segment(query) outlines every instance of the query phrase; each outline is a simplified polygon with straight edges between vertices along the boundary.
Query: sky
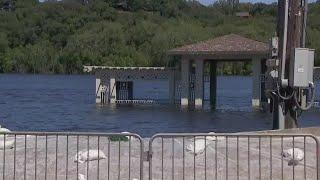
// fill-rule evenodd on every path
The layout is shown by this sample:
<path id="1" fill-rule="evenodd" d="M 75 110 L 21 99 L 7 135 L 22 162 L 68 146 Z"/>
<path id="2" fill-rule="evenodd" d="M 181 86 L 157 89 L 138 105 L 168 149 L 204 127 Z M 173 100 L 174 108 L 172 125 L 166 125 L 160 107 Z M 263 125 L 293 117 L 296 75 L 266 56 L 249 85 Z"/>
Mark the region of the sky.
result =
<path id="1" fill-rule="evenodd" d="M 240 2 L 250 2 L 254 3 L 257 2 L 261 2 L 268 3 L 277 2 L 277 0 L 240 0 Z M 199 0 L 202 4 L 207 5 L 211 4 L 217 0 Z M 309 2 L 313 2 L 317 0 L 309 0 Z M 45 0 L 40 0 L 38 1 L 42 2 Z"/>
<path id="2" fill-rule="evenodd" d="M 254 3 L 259 2 L 270 3 L 277 2 L 277 0 L 240 0 L 240 2 L 250 2 Z M 203 4 L 207 5 L 211 4 L 217 0 L 198 0 Z M 317 0 L 309 0 L 309 2 L 314 2 Z"/>
<path id="3" fill-rule="evenodd" d="M 199 0 L 201 3 L 206 4 L 213 4 L 211 3 L 217 0 L 215 0 Z M 251 1 L 256 2 L 263 1 L 267 2 L 267 3 L 271 2 L 275 2 L 275 0 L 251 0 Z M 248 2 L 249 0 L 240 0 L 240 2 Z M 38 1 L 42 2 L 45 0 L 40 0 Z"/>
<path id="4" fill-rule="evenodd" d="M 259 2 L 270 3 L 278 1 L 276 0 L 240 0 L 240 2 Z M 203 4 L 207 5 L 211 4 L 217 0 L 198 0 Z"/>

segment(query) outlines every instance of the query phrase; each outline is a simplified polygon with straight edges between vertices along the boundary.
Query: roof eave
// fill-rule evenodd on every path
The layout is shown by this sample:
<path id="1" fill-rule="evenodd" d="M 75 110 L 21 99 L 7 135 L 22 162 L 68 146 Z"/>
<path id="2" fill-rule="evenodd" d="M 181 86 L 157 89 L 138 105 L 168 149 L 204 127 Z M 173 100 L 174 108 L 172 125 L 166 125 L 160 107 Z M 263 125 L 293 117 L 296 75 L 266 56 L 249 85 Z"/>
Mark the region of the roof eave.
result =
<path id="1" fill-rule="evenodd" d="M 213 56 L 218 55 L 216 56 L 223 55 L 233 56 L 242 55 L 267 55 L 268 53 L 268 51 L 267 50 L 263 51 L 246 51 L 248 52 L 240 51 L 218 51 L 220 52 L 214 51 L 215 52 L 209 51 L 184 51 L 170 50 L 172 51 L 168 51 L 168 55 L 174 56 L 187 55 L 211 55 Z"/>

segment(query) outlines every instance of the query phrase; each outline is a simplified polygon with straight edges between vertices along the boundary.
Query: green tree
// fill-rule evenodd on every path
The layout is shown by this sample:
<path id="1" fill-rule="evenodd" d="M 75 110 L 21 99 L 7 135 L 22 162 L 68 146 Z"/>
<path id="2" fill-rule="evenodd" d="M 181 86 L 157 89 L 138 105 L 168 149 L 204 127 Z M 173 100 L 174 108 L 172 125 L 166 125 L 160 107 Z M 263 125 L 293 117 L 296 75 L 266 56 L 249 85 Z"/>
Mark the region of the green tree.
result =
<path id="1" fill-rule="evenodd" d="M 53 0 L 41 3 L 37 0 L 12 0 L 15 8 L 11 11 L 0 9 L 0 72 L 45 73 L 82 73 L 82 65 L 131 66 L 160 66 L 173 65 L 179 57 L 171 57 L 167 55 L 167 50 L 183 45 L 205 40 L 230 33 L 235 33 L 266 42 L 275 32 L 277 4 L 249 3 L 241 3 L 237 6 L 231 4 L 237 4 L 237 0 L 222 0 L 209 6 L 204 6 L 195 1 L 177 0 L 90 0 L 87 4 L 86 0 L 69 0 L 57 1 Z M 309 10 L 307 46 L 317 50 L 316 64 L 320 65 L 319 53 L 320 47 L 319 41 L 320 35 L 320 3 L 311 3 Z M 239 66 L 227 63 L 221 71 L 227 74 L 250 74 L 250 63 Z M 250 11 L 253 17 L 246 19 L 239 18 L 232 15 L 235 10 L 240 11 Z"/>
<path id="2" fill-rule="evenodd" d="M 6 34 L 0 32 L 0 72 L 7 72 L 11 71 L 10 59 L 9 61 L 7 57 L 6 59 L 6 53 L 9 48 L 9 42 L 7 38 Z"/>

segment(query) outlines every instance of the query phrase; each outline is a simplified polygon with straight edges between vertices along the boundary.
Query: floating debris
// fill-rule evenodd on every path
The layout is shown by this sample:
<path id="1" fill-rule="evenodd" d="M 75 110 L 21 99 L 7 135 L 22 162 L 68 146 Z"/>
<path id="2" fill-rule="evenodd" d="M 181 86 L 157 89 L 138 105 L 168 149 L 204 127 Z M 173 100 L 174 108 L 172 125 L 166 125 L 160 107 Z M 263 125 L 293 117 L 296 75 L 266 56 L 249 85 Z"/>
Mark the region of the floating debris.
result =
<path id="1" fill-rule="evenodd" d="M 0 126 L 0 133 L 8 133 L 12 131 L 8 130 L 10 129 L 4 128 Z"/>
<path id="2" fill-rule="evenodd" d="M 291 166 L 295 166 L 299 164 L 299 162 L 303 160 L 304 158 L 304 151 L 298 148 L 289 148 L 291 149 L 284 150 L 282 153 L 282 155 L 283 157 L 288 159 L 288 165 Z"/>
<path id="3" fill-rule="evenodd" d="M 194 154 L 196 156 L 203 153 L 208 144 L 210 144 L 210 142 L 205 140 L 204 138 L 199 138 L 195 139 L 195 141 L 190 143 L 191 144 L 188 144 L 186 148 L 187 152 Z"/>
<path id="4" fill-rule="evenodd" d="M 130 132 L 120 132 L 123 134 L 130 134 Z M 126 136 L 124 137 L 128 138 L 129 141 L 130 137 L 131 136 Z"/>
<path id="5" fill-rule="evenodd" d="M 207 137 L 205 138 L 209 141 L 216 141 L 217 140 L 218 141 L 223 140 L 226 138 L 222 136 L 217 136 L 215 132 L 209 132 Z"/>
<path id="6" fill-rule="evenodd" d="M 14 142 L 16 141 L 12 140 L 8 140 L 4 141 L 0 141 L 0 148 L 1 150 L 6 149 L 10 149 L 14 148 Z"/>
<path id="7" fill-rule="evenodd" d="M 78 174 L 77 180 L 85 180 L 85 176 L 82 174 Z"/>
<path id="8" fill-rule="evenodd" d="M 105 154 L 104 155 L 103 151 L 99 150 L 91 150 L 87 151 L 81 151 L 77 153 L 79 154 L 76 154 L 74 158 L 74 162 L 85 163 L 83 162 L 98 160 L 105 159 L 107 158 Z"/>

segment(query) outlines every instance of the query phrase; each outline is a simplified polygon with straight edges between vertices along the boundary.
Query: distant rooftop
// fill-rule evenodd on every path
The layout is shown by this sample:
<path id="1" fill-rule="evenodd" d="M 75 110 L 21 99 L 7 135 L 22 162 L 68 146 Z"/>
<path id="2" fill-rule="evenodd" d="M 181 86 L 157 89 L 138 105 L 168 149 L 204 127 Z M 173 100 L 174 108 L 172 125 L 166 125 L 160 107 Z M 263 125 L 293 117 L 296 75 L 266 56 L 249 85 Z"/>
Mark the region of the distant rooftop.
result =
<path id="1" fill-rule="evenodd" d="M 225 55 L 223 54 L 230 55 L 236 55 L 240 54 L 255 55 L 253 54 L 261 55 L 265 55 L 268 51 L 268 44 L 254 40 L 235 34 L 228 34 L 230 35 L 221 36 L 216 38 L 201 42 L 184 46 L 169 50 L 169 55 Z"/>
<path id="2" fill-rule="evenodd" d="M 237 12 L 236 15 L 238 17 L 242 17 L 247 18 L 251 16 L 249 12 Z"/>

